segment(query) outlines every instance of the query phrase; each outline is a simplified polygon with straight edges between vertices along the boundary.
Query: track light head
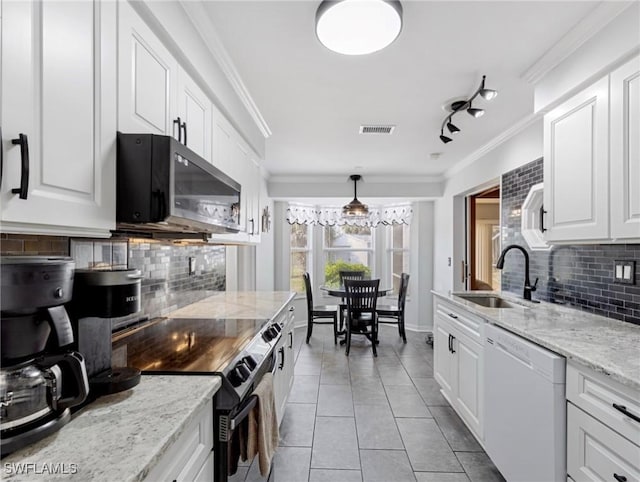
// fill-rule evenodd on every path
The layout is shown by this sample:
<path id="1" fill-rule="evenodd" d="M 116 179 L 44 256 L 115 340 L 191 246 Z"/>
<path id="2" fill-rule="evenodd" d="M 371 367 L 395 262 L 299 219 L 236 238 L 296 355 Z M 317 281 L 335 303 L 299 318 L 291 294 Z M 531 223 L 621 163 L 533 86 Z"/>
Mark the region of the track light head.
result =
<path id="1" fill-rule="evenodd" d="M 455 134 L 461 131 L 460 130 L 458 127 L 451 123 L 450 119 L 446 124 L 447 128 L 451 134 Z"/>
<path id="2" fill-rule="evenodd" d="M 482 109 L 474 108 L 470 107 L 467 109 L 467 113 L 473 117 L 476 118 L 478 118 L 484 115 L 485 111 Z"/>
<path id="3" fill-rule="evenodd" d="M 446 144 L 452 141 L 452 138 L 445 136 L 442 132 L 440 136 L 439 136 L 441 141 L 445 144 Z"/>
<path id="4" fill-rule="evenodd" d="M 480 96 L 484 98 L 485 100 L 489 101 L 495 98 L 498 94 L 496 90 L 482 88 L 479 92 Z"/>

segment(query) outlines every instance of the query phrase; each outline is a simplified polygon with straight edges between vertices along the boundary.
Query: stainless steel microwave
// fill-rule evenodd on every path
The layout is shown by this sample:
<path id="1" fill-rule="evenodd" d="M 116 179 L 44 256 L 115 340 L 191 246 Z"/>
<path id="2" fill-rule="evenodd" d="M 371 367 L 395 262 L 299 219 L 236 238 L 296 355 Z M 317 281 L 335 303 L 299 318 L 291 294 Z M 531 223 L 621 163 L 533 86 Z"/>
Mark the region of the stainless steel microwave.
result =
<path id="1" fill-rule="evenodd" d="M 240 230 L 240 184 L 170 136 L 147 134 L 127 134 L 118 132 L 117 137 L 117 198 L 116 217 L 118 230 L 128 231 L 174 233 L 192 233 L 199 234 L 236 232 Z"/>

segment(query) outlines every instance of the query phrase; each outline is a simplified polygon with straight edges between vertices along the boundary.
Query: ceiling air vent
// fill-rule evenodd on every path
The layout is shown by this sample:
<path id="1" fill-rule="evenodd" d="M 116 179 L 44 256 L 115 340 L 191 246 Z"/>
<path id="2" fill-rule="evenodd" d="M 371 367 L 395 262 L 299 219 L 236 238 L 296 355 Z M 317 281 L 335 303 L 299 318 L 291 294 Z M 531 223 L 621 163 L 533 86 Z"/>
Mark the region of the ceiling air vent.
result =
<path id="1" fill-rule="evenodd" d="M 361 134 L 378 134 L 389 135 L 393 133 L 395 129 L 396 125 L 361 125 L 359 132 Z"/>

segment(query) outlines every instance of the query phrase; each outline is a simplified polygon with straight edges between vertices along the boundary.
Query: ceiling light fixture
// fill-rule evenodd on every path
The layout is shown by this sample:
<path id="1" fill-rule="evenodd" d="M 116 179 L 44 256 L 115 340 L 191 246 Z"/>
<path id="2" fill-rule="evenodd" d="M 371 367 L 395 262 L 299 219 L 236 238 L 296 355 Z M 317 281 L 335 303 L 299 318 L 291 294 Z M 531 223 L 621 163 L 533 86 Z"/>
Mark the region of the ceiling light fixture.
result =
<path id="1" fill-rule="evenodd" d="M 486 76 L 483 75 L 481 83 L 477 90 L 469 99 L 456 101 L 450 104 L 451 113 L 442 121 L 440 139 L 444 144 L 451 142 L 453 139 L 443 134 L 445 125 L 451 134 L 455 134 L 460 132 L 460 128 L 453 124 L 452 121 L 453 116 L 457 113 L 464 110 L 470 115 L 475 118 L 483 116 L 485 112 L 484 109 L 476 108 L 472 107 L 472 101 L 479 95 L 486 100 L 492 100 L 497 96 L 498 92 L 495 90 L 485 88 L 485 82 Z"/>
<path id="2" fill-rule="evenodd" d="M 351 175 L 350 178 L 354 183 L 354 199 L 347 205 L 343 206 L 342 211 L 343 216 L 352 218 L 357 217 L 364 217 L 368 216 L 369 212 L 368 206 L 360 202 L 357 198 L 357 181 L 361 180 L 361 175 Z"/>
<path id="3" fill-rule="evenodd" d="M 325 0 L 320 3 L 316 13 L 316 34 L 321 43 L 330 50 L 347 55 L 362 55 L 371 53 L 381 50 L 391 44 L 399 35 L 402 28 L 402 18 L 403 10 L 399 1 L 395 0 Z"/>

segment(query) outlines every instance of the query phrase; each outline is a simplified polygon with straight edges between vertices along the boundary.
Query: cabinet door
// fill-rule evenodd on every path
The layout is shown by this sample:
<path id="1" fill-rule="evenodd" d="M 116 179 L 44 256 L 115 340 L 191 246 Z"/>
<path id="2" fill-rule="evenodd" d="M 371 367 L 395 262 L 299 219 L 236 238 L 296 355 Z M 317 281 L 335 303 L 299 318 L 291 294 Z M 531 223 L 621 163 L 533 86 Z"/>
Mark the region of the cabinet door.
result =
<path id="1" fill-rule="evenodd" d="M 609 237 L 608 126 L 608 77 L 599 81 L 546 115 L 544 119 L 544 205 L 547 212 L 545 222 L 547 227 L 546 238 L 549 242 L 558 241 L 603 240 Z"/>
<path id="2" fill-rule="evenodd" d="M 636 482 L 640 481 L 640 448 L 581 410 L 569 402 L 567 410 L 567 471 L 569 476 L 577 482 L 596 481 L 619 481 Z"/>
<path id="3" fill-rule="evenodd" d="M 107 236 L 115 226 L 115 189 L 116 71 L 116 5 L 112 2 L 35 2 L 4 2 L 2 6 L 2 145 L 4 156 L 4 172 L 1 198 L 3 231 L 26 233 Z M 11 192 L 22 184 L 21 179 L 28 180 L 28 187 L 22 195 Z M 27 139 L 22 148 L 11 141 L 22 135 Z M 28 169 L 22 168 L 22 152 L 28 164 Z"/>
<path id="4" fill-rule="evenodd" d="M 455 352 L 456 361 L 454 366 L 457 371 L 456 383 L 457 403 L 459 412 L 480 439 L 482 439 L 483 433 L 482 428 L 482 410 L 483 406 L 482 385 L 483 370 L 482 347 L 460 336 L 454 332 L 454 336 L 453 345 Z"/>
<path id="5" fill-rule="evenodd" d="M 213 165 L 238 182 L 238 177 L 237 166 L 234 166 L 232 158 L 233 148 L 233 130 L 231 126 L 221 113 L 214 107 L 212 107 L 213 121 L 212 160 Z"/>
<path id="6" fill-rule="evenodd" d="M 442 388 L 445 395 L 452 402 L 454 395 L 454 388 L 456 385 L 454 378 L 456 374 L 453 366 L 454 360 L 453 355 L 449 349 L 449 345 L 451 332 L 449 324 L 443 321 L 441 317 L 436 315 L 434 321 L 434 376 Z"/>
<path id="7" fill-rule="evenodd" d="M 185 127 L 182 133 L 182 141 L 192 150 L 207 160 L 211 162 L 211 138 L 212 128 L 211 124 L 212 118 L 211 102 L 207 96 L 193 80 L 183 69 L 179 68 L 178 73 L 178 116 Z"/>
<path id="8" fill-rule="evenodd" d="M 248 205 L 249 213 L 248 226 L 251 242 L 259 242 L 260 238 L 261 224 L 260 201 L 261 179 L 260 167 L 257 161 L 251 156 L 249 160 L 249 180 L 250 189 L 248 193 Z"/>
<path id="9" fill-rule="evenodd" d="M 610 132 L 611 197 L 611 237 L 615 239 L 633 239 L 640 240 L 640 57 L 636 56 L 630 61 L 612 73 L 610 77 L 611 86 L 610 113 L 611 117 Z"/>
<path id="10" fill-rule="evenodd" d="M 177 127 L 173 122 L 175 109 L 177 63 L 169 52 L 128 2 L 118 2 L 119 14 L 118 18 L 119 36 L 118 50 L 119 58 L 119 77 L 118 103 L 119 107 L 118 130 L 127 133 L 147 133 L 178 136 Z"/>
<path id="11" fill-rule="evenodd" d="M 286 402 L 286 387 L 287 385 L 285 369 L 286 358 L 287 354 L 286 349 L 286 337 L 282 337 L 275 348 L 276 360 L 276 365 L 273 378 L 274 394 L 278 424 L 280 425 L 283 419 Z"/>

